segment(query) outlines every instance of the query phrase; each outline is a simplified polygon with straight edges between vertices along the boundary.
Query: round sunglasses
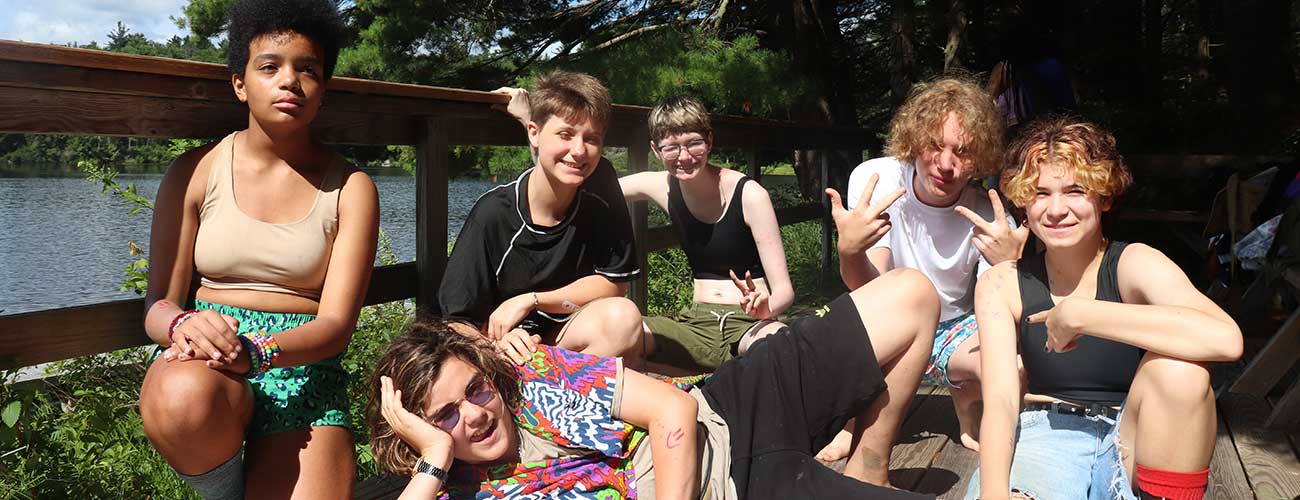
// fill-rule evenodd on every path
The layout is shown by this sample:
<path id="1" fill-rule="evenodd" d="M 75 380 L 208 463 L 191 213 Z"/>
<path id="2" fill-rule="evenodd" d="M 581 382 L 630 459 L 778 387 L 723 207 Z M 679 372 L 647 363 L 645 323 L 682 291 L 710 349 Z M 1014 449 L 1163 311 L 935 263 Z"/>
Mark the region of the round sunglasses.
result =
<path id="1" fill-rule="evenodd" d="M 462 402 L 467 401 L 479 407 L 484 407 L 495 398 L 496 392 L 486 379 L 479 377 L 469 384 L 466 388 L 464 399 L 459 400 L 446 405 L 439 411 L 432 416 L 431 421 L 434 425 L 448 432 L 455 428 L 461 418 L 460 407 Z"/>

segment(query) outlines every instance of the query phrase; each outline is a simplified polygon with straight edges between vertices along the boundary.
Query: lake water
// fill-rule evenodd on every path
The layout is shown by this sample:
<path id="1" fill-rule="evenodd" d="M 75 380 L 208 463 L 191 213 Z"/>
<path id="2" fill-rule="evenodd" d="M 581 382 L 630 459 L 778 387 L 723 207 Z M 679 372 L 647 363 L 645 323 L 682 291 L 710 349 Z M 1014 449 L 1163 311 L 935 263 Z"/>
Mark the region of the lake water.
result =
<path id="1" fill-rule="evenodd" d="M 128 242 L 134 242 L 147 251 L 151 212 L 144 210 L 128 217 L 128 208 L 118 197 L 100 192 L 100 186 L 79 177 L 34 176 L 30 177 L 0 177 L 0 313 L 4 315 L 137 297 L 133 293 L 119 291 L 125 267 L 132 261 Z M 372 175 L 379 192 L 382 230 L 387 234 L 400 261 L 413 261 L 415 253 L 415 177 L 403 175 Z M 449 184 L 448 240 L 458 233 L 468 212 L 479 195 L 494 185 L 489 181 L 474 179 L 455 179 Z M 117 179 L 120 184 L 134 183 L 142 196 L 153 200 L 162 175 L 156 174 L 121 174 Z"/>

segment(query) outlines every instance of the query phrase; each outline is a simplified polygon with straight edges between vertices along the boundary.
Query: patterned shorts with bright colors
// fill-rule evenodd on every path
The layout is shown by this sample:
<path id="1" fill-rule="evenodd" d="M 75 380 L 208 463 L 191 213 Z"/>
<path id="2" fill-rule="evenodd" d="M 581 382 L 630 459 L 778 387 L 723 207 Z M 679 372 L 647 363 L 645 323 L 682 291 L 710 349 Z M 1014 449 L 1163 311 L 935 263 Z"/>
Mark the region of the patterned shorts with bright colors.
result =
<path id="1" fill-rule="evenodd" d="M 978 331 L 976 319 L 973 313 L 969 312 L 960 316 L 938 323 L 931 355 L 923 379 L 930 384 L 952 387 L 958 387 L 948 378 L 948 364 L 950 359 L 959 345 L 968 339 Z"/>
<path id="2" fill-rule="evenodd" d="M 254 413 L 246 436 L 250 438 L 291 430 L 322 426 L 336 426 L 351 428 L 348 414 L 349 406 L 347 396 L 348 376 L 340 364 L 340 355 L 307 365 L 273 369 L 255 378 L 249 380 L 254 398 Z M 195 308 L 199 310 L 211 309 L 239 320 L 239 333 L 262 330 L 269 334 L 282 332 L 302 325 L 314 319 L 316 315 L 257 311 L 196 300 Z"/>

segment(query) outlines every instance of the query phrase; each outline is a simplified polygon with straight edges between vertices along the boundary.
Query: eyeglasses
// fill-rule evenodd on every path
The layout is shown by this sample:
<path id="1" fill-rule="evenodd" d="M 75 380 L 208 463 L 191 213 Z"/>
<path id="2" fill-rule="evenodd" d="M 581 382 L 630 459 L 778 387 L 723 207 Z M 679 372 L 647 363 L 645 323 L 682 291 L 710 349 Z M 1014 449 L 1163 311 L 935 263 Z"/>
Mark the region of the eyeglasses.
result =
<path id="1" fill-rule="evenodd" d="M 700 156 L 704 154 L 708 151 L 708 142 L 702 139 L 696 139 L 689 142 L 684 146 L 687 152 L 693 156 Z M 683 146 L 676 144 L 670 144 L 657 147 L 659 153 L 665 157 L 674 158 L 678 156 Z"/>
<path id="2" fill-rule="evenodd" d="M 485 378 L 480 377 L 466 387 L 465 398 L 447 405 L 432 417 L 432 423 L 447 432 L 451 432 L 459 422 L 461 416 L 459 408 L 462 402 L 467 401 L 479 407 L 484 407 L 497 396 L 495 391 Z"/>

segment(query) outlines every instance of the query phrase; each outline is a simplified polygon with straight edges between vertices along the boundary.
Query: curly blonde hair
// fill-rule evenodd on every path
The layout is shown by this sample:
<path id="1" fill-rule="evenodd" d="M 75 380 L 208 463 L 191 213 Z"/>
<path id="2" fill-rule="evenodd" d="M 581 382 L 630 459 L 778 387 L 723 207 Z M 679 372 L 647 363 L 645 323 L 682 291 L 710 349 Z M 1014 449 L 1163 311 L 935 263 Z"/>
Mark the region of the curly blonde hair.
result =
<path id="1" fill-rule="evenodd" d="M 955 114 L 964 135 L 963 140 L 964 155 L 974 167 L 973 177 L 989 176 L 999 171 L 1004 147 L 1004 120 L 997 111 L 991 96 L 973 80 L 963 77 L 949 76 L 915 86 L 904 103 L 892 118 L 884 153 L 913 164 L 919 156 L 934 149 L 934 145 L 942 143 L 943 124 L 950 113 Z"/>
<path id="2" fill-rule="evenodd" d="M 1049 116 L 1030 123 L 1014 141 L 1008 150 L 1006 168 L 1001 177 L 1001 187 L 1007 198 L 1023 209 L 1035 196 L 1042 167 L 1050 164 L 1060 169 L 1059 175 L 1072 174 L 1075 182 L 1087 189 L 1089 195 L 1101 202 L 1110 202 L 1122 195 L 1133 182 L 1131 174 L 1118 151 L 1114 136 L 1097 125 L 1074 116 Z"/>
<path id="3" fill-rule="evenodd" d="M 391 474 L 408 474 L 419 457 L 419 452 L 401 441 L 381 414 L 381 375 L 392 379 L 394 389 L 401 391 L 401 404 L 407 410 L 417 414 L 427 406 L 429 391 L 436 381 L 444 362 L 451 358 L 458 358 L 480 371 L 496 390 L 508 410 L 513 412 L 519 408 L 522 396 L 517 373 L 511 364 L 497 355 L 491 343 L 484 339 L 474 339 L 457 333 L 440 321 L 414 323 L 406 333 L 394 340 L 379 361 L 371 378 L 365 414 L 371 436 L 370 443 L 376 463 Z"/>

